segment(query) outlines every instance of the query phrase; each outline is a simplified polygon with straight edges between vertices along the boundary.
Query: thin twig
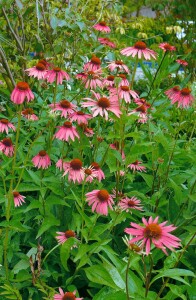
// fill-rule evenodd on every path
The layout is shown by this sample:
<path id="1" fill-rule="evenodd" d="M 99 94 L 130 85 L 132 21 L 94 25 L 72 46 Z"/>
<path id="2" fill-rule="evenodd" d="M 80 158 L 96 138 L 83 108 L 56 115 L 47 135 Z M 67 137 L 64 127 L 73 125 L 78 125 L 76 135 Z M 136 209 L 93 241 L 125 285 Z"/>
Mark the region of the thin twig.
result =
<path id="1" fill-rule="evenodd" d="M 13 78 L 9 65 L 4 52 L 1 46 L 0 47 L 0 54 L 3 65 L 7 73 L 7 74 L 11 81 L 13 86 L 13 88 L 16 84 Z"/>

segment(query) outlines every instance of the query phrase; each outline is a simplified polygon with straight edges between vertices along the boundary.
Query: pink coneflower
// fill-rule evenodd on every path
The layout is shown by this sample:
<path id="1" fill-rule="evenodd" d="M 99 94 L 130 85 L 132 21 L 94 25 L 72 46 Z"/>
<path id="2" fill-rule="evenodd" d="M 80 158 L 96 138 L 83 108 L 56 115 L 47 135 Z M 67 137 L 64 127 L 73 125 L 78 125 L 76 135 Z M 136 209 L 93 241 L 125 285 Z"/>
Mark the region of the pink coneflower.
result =
<path id="1" fill-rule="evenodd" d="M 4 132 L 5 131 L 8 135 L 8 131 L 10 127 L 14 132 L 15 130 L 15 126 L 6 119 L 0 119 L 0 132 Z"/>
<path id="2" fill-rule="evenodd" d="M 46 152 L 47 151 L 42 150 L 34 157 L 33 157 L 32 161 L 35 167 L 39 168 L 46 169 L 51 165 L 51 161 L 50 158 Z"/>
<path id="3" fill-rule="evenodd" d="M 99 76 L 102 74 L 102 70 L 100 69 L 93 71 L 87 71 L 86 74 L 86 78 L 81 79 L 85 85 L 86 90 L 87 89 L 89 88 L 93 89 L 97 89 L 95 88 L 98 87 L 102 88 L 102 78 Z"/>
<path id="4" fill-rule="evenodd" d="M 5 155 L 9 157 L 13 156 L 14 152 L 14 148 L 12 142 L 10 138 L 4 138 L 4 139 L 0 141 L 0 151 L 4 153 Z"/>
<path id="5" fill-rule="evenodd" d="M 118 99 L 117 95 L 113 95 L 109 97 L 104 97 L 106 96 L 101 97 L 99 93 L 94 93 L 96 92 L 92 91 L 93 94 L 96 99 L 97 100 L 94 100 L 90 98 L 85 98 L 83 99 L 88 100 L 87 102 L 83 102 L 82 105 L 82 107 L 92 107 L 91 109 L 93 112 L 93 117 L 100 115 L 103 117 L 105 116 L 105 119 L 108 120 L 108 111 L 110 111 L 112 112 L 119 118 L 122 113 L 120 110 L 119 106 Z"/>
<path id="6" fill-rule="evenodd" d="M 39 119 L 34 113 L 33 109 L 29 108 L 26 108 L 26 109 L 21 112 L 23 113 L 21 113 L 23 117 L 29 120 L 36 121 Z"/>
<path id="7" fill-rule="evenodd" d="M 85 181 L 88 182 L 92 183 L 93 179 L 97 178 L 97 171 L 91 166 L 87 168 L 83 168 L 83 170 L 85 177 Z"/>
<path id="8" fill-rule="evenodd" d="M 120 85 L 117 90 L 116 88 L 110 90 L 112 96 L 113 95 L 118 94 L 118 95 L 120 99 L 124 99 L 126 103 L 130 103 L 131 102 L 131 98 L 130 96 L 134 97 L 132 98 L 137 98 L 139 97 L 137 93 L 129 88 L 129 86 L 124 86 Z"/>
<path id="9" fill-rule="evenodd" d="M 97 30 L 98 31 L 108 33 L 112 30 L 106 25 L 106 22 L 102 21 L 98 23 L 93 26 L 93 28 Z"/>
<path id="10" fill-rule="evenodd" d="M 56 127 L 60 128 L 56 133 L 54 136 L 56 138 L 60 140 L 66 141 L 67 142 L 71 139 L 73 142 L 75 139 L 76 138 L 80 139 L 79 135 L 76 130 L 75 126 L 72 126 L 72 123 L 68 121 L 67 121 L 65 122 L 64 122 L 63 126 L 58 126 Z"/>
<path id="11" fill-rule="evenodd" d="M 190 89 L 187 87 L 179 91 L 179 92 L 180 93 L 175 96 L 173 96 L 172 103 L 173 104 L 177 102 L 178 103 L 178 107 L 182 106 L 183 107 L 189 107 L 192 103 L 194 101 L 194 97 L 191 94 L 191 89 Z"/>
<path id="12" fill-rule="evenodd" d="M 21 104 L 23 103 L 26 98 L 28 102 L 34 99 L 34 95 L 30 89 L 29 85 L 25 82 L 18 82 L 11 94 L 11 99 L 13 103 L 17 104 Z"/>
<path id="13" fill-rule="evenodd" d="M 161 43 L 160 45 L 159 43 L 159 48 L 163 50 L 165 52 L 169 52 L 176 51 L 176 47 L 173 46 L 168 43 Z"/>
<path id="14" fill-rule="evenodd" d="M 126 159 L 125 158 L 125 154 L 123 150 L 121 149 L 120 151 L 121 146 L 120 148 L 120 143 L 117 141 L 113 142 L 115 143 L 110 144 L 110 148 L 115 150 L 119 151 L 122 157 L 122 160 Z M 122 146 L 124 146 L 123 144 Z"/>
<path id="15" fill-rule="evenodd" d="M 87 137 L 92 137 L 94 134 L 94 132 L 92 128 L 89 128 L 85 125 L 87 124 L 83 124 L 83 123 L 79 125 L 83 132 Z"/>
<path id="16" fill-rule="evenodd" d="M 64 71 L 60 68 L 58 67 L 53 68 L 52 70 L 48 70 L 48 71 L 45 78 L 46 78 L 49 83 L 52 83 L 56 81 L 57 79 L 57 84 L 62 84 L 64 77 L 67 80 L 71 79 L 70 78 L 70 76 Z"/>
<path id="17" fill-rule="evenodd" d="M 179 98 L 180 92 L 180 87 L 178 86 L 174 86 L 174 87 L 166 91 L 165 93 L 169 99 L 173 101 L 174 100 Z"/>
<path id="18" fill-rule="evenodd" d="M 132 170 L 135 171 L 146 172 L 146 167 L 145 166 L 141 166 L 142 162 L 137 160 L 136 161 L 132 163 L 127 166 L 128 167 Z"/>
<path id="19" fill-rule="evenodd" d="M 147 109 L 151 107 L 150 103 L 149 103 L 143 98 L 135 98 L 134 101 L 138 106 L 144 105 Z"/>
<path id="20" fill-rule="evenodd" d="M 116 76 L 110 75 L 108 76 L 107 77 L 107 78 L 103 80 L 103 86 L 108 86 L 113 87 L 115 83 L 114 81 L 115 77 Z"/>
<path id="21" fill-rule="evenodd" d="M 126 198 L 122 198 L 118 204 L 122 211 L 124 211 L 128 212 L 133 209 L 133 210 L 135 209 L 136 210 L 140 210 L 141 212 L 142 208 L 141 205 L 141 201 L 135 197 L 130 197 L 132 198 L 124 197 Z"/>
<path id="22" fill-rule="evenodd" d="M 129 86 L 129 81 L 127 80 L 127 76 L 124 74 L 118 74 L 118 78 L 119 77 L 122 79 L 119 84 L 119 86 Z"/>
<path id="23" fill-rule="evenodd" d="M 83 300 L 83 298 L 79 298 L 74 295 L 76 295 L 76 291 L 72 292 L 67 292 L 63 293 L 65 292 L 60 288 L 59 289 L 59 293 L 61 294 L 55 294 L 54 296 L 54 300 Z"/>
<path id="24" fill-rule="evenodd" d="M 113 42 L 108 38 L 100 38 L 102 37 L 98 38 L 98 40 L 100 43 L 101 44 L 108 46 L 111 48 L 116 48 L 116 44 Z"/>
<path id="25" fill-rule="evenodd" d="M 105 176 L 104 173 L 101 169 L 99 164 L 96 162 L 92 162 L 91 164 L 92 168 L 96 171 L 96 176 L 99 182 L 101 182 L 104 178 L 105 180 Z"/>
<path id="26" fill-rule="evenodd" d="M 71 103 L 67 100 L 63 100 L 58 103 L 52 104 L 51 104 L 48 106 L 52 108 L 52 112 L 55 111 L 61 111 L 62 113 L 61 112 L 61 117 L 63 117 L 67 118 L 67 116 L 71 114 L 75 111 L 76 107 L 76 105 Z"/>
<path id="27" fill-rule="evenodd" d="M 92 71 L 94 72 L 100 69 L 101 63 L 101 61 L 97 56 L 93 55 L 89 63 L 88 61 L 85 65 L 84 63 L 84 70 L 88 72 L 88 71 Z"/>
<path id="28" fill-rule="evenodd" d="M 132 243 L 142 240 L 142 247 L 146 246 L 146 254 L 148 255 L 150 252 L 151 247 L 151 243 L 153 243 L 157 249 L 158 248 L 159 248 L 167 255 L 166 247 L 173 251 L 175 250 L 172 248 L 179 248 L 180 246 L 180 239 L 169 233 L 177 228 L 172 225 L 166 226 L 164 225 L 168 222 L 167 221 L 160 224 L 157 223 L 159 217 L 155 217 L 154 222 L 152 217 L 150 217 L 148 221 L 144 218 L 142 218 L 143 223 L 144 227 L 141 226 L 135 223 L 130 223 L 133 228 L 127 228 L 126 227 L 125 232 L 132 235 L 137 237 L 131 239 L 129 242 Z"/>
<path id="29" fill-rule="evenodd" d="M 188 65 L 188 62 L 184 60 L 180 59 L 177 59 L 176 62 L 181 65 L 186 66 Z"/>
<path id="30" fill-rule="evenodd" d="M 71 230 L 68 230 L 64 232 L 55 232 L 59 235 L 56 236 L 56 238 L 59 244 L 62 244 L 68 240 L 66 239 L 69 239 L 71 237 L 76 237 L 76 236 L 75 232 Z"/>
<path id="31" fill-rule="evenodd" d="M 64 170 L 65 171 L 69 165 L 69 163 L 68 162 L 63 160 L 64 159 L 59 159 L 56 164 L 56 167 L 60 169 L 60 171 Z"/>
<path id="32" fill-rule="evenodd" d="M 110 209 L 113 210 L 112 205 L 114 202 L 111 195 L 109 194 L 107 190 L 103 189 L 104 190 L 93 190 L 93 191 L 86 194 L 87 201 L 89 206 L 93 205 L 92 206 L 92 209 L 93 213 L 96 209 L 96 212 L 102 215 L 108 215 L 108 205 Z"/>
<path id="33" fill-rule="evenodd" d="M 27 197 L 20 195 L 22 194 L 18 194 L 20 193 L 16 191 L 13 191 L 14 203 L 15 207 L 20 206 L 24 203 L 25 203 L 25 200 L 23 200 Z"/>
<path id="34" fill-rule="evenodd" d="M 81 124 L 86 124 L 86 125 L 88 124 L 88 120 L 92 118 L 92 115 L 88 114 L 85 114 L 85 113 L 81 111 L 76 111 L 78 112 L 75 112 L 69 116 L 70 121 L 73 122 L 77 122 L 79 126 Z"/>
<path id="35" fill-rule="evenodd" d="M 85 176 L 83 172 L 82 164 L 83 166 L 83 164 L 81 160 L 77 158 L 75 158 L 70 162 L 66 164 L 66 168 L 64 173 L 63 176 L 64 176 L 68 173 L 69 173 L 68 180 L 71 181 L 80 183 L 84 180 Z"/>
<path id="36" fill-rule="evenodd" d="M 120 53 L 126 56 L 130 56 L 131 55 L 133 57 L 137 56 L 140 60 L 142 57 L 143 56 L 146 60 L 150 60 L 152 56 L 152 58 L 156 59 L 157 53 L 154 51 L 150 49 L 148 49 L 145 43 L 141 41 L 137 41 L 133 47 L 128 47 L 120 51 Z"/>
<path id="37" fill-rule="evenodd" d="M 33 77 L 36 78 L 41 79 L 45 79 L 45 78 L 47 74 L 47 69 L 45 65 L 39 62 L 38 61 L 37 65 L 31 68 L 25 70 L 28 74 L 28 75 Z"/>
<path id="38" fill-rule="evenodd" d="M 143 105 L 139 105 L 136 109 L 133 110 L 129 113 L 127 114 L 130 115 L 136 113 L 140 118 L 139 120 L 138 118 L 138 123 L 146 123 L 148 119 L 147 110 L 147 105 L 146 107 L 143 103 Z"/>
<path id="39" fill-rule="evenodd" d="M 116 68 L 118 72 L 119 71 L 125 72 L 129 74 L 130 72 L 127 66 L 127 65 L 124 64 L 123 61 L 119 60 L 115 60 L 117 61 L 110 62 L 108 66 L 108 68 L 111 72 L 115 70 Z"/>

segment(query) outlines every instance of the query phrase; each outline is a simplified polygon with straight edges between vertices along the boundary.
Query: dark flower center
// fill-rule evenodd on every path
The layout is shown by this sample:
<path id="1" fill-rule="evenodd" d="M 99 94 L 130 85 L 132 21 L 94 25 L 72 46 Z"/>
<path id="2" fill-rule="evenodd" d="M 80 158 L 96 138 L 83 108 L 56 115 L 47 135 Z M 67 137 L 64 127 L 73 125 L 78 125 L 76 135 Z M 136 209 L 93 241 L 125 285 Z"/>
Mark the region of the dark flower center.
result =
<path id="1" fill-rule="evenodd" d="M 123 65 L 123 62 L 119 60 L 117 60 L 116 59 L 115 64 L 119 65 Z"/>
<path id="2" fill-rule="evenodd" d="M 19 192 L 15 191 L 14 190 L 13 195 L 14 197 L 18 197 L 20 195 Z"/>
<path id="3" fill-rule="evenodd" d="M 127 203 L 129 207 L 134 207 L 135 206 L 135 202 L 133 200 L 129 200 Z"/>
<path id="4" fill-rule="evenodd" d="M 124 74 L 119 74 L 118 76 L 123 79 L 126 79 L 126 75 Z"/>
<path id="5" fill-rule="evenodd" d="M 73 170 L 80 170 L 82 167 L 82 161 L 79 159 L 73 159 L 70 163 L 70 165 Z"/>
<path id="6" fill-rule="evenodd" d="M 34 109 L 28 108 L 23 111 L 22 112 L 23 115 L 31 115 L 35 112 L 32 110 Z"/>
<path id="7" fill-rule="evenodd" d="M 41 64 L 45 66 L 46 68 L 47 64 L 47 61 L 43 59 L 41 60 L 40 61 L 39 59 L 38 64 Z"/>
<path id="8" fill-rule="evenodd" d="M 17 88 L 22 91 L 24 91 L 29 89 L 29 85 L 25 82 L 18 82 L 17 84 Z"/>
<path id="9" fill-rule="evenodd" d="M 39 62 L 38 63 L 36 66 L 36 69 L 40 71 L 42 71 L 46 70 L 46 66 L 43 64 Z"/>
<path id="10" fill-rule="evenodd" d="M 146 113 L 147 109 L 145 105 L 143 105 L 139 106 L 137 109 L 136 107 L 136 111 L 144 113 Z"/>
<path id="11" fill-rule="evenodd" d="M 134 243 L 130 243 L 129 246 L 131 249 L 132 250 L 136 252 L 140 252 L 141 250 L 141 248 L 135 244 Z"/>
<path id="12" fill-rule="evenodd" d="M 77 115 L 81 115 L 81 116 L 85 115 L 85 113 L 81 111 L 79 111 L 78 110 Z"/>
<path id="13" fill-rule="evenodd" d="M 2 141 L 3 144 L 7 147 L 11 147 L 12 146 L 12 142 L 10 138 L 4 138 Z"/>
<path id="14" fill-rule="evenodd" d="M 98 57 L 94 56 L 91 58 L 91 63 L 95 64 L 96 65 L 100 65 L 101 63 L 101 61 Z"/>
<path id="15" fill-rule="evenodd" d="M 147 225 L 145 229 L 144 230 L 144 237 L 147 238 L 153 238 L 158 240 L 161 237 L 162 233 L 161 227 L 157 224 L 152 223 L 152 224 Z"/>
<path id="16" fill-rule="evenodd" d="M 180 90 L 179 86 L 174 86 L 173 89 L 173 91 L 178 92 Z"/>
<path id="17" fill-rule="evenodd" d="M 97 103 L 99 107 L 106 108 L 110 107 L 110 102 L 108 98 L 104 97 L 103 97 L 99 99 Z"/>
<path id="18" fill-rule="evenodd" d="M 137 159 L 136 161 L 131 164 L 138 165 L 139 165 L 139 161 Z"/>
<path id="19" fill-rule="evenodd" d="M 139 41 L 135 43 L 134 47 L 140 50 L 145 50 L 146 48 L 146 44 L 144 42 L 140 41 Z"/>
<path id="20" fill-rule="evenodd" d="M 64 233 L 66 238 L 75 237 L 75 232 L 71 230 L 68 230 Z"/>
<path id="21" fill-rule="evenodd" d="M 76 299 L 75 295 L 71 292 L 66 292 L 63 297 L 62 300 L 75 300 Z"/>
<path id="22" fill-rule="evenodd" d="M 121 90 L 124 91 L 129 91 L 129 87 L 127 86 L 121 86 Z"/>
<path id="23" fill-rule="evenodd" d="M 63 126 L 66 128 L 71 128 L 72 127 L 72 123 L 68 121 L 64 122 Z"/>
<path id="24" fill-rule="evenodd" d="M 93 168 L 93 169 L 97 170 L 101 168 L 100 167 L 98 163 L 96 162 L 92 162 L 91 165 Z"/>
<path id="25" fill-rule="evenodd" d="M 85 169 L 85 174 L 87 175 L 91 175 L 92 174 L 92 170 L 90 169 Z"/>
<path id="26" fill-rule="evenodd" d="M 46 155 L 46 151 L 42 150 L 39 152 L 39 156 L 44 157 Z"/>
<path id="27" fill-rule="evenodd" d="M 60 106 L 63 108 L 70 108 L 71 106 L 70 102 L 66 100 L 62 100 L 61 102 L 60 100 Z"/>
<path id="28" fill-rule="evenodd" d="M 104 202 L 108 201 L 109 197 L 109 192 L 108 194 L 107 190 L 103 189 L 104 190 L 100 190 L 97 194 L 97 196 L 100 201 L 100 202 Z"/>
<path id="29" fill-rule="evenodd" d="M 107 77 L 108 82 L 109 81 L 114 81 L 115 77 L 116 76 L 110 75 Z"/>
<path id="30" fill-rule="evenodd" d="M 100 24 L 98 25 L 105 26 L 106 26 L 106 22 L 102 21 L 98 23 Z"/>
<path id="31" fill-rule="evenodd" d="M 191 92 L 192 91 L 188 88 L 184 88 L 181 90 L 181 94 L 184 96 L 188 96 Z"/>
<path id="32" fill-rule="evenodd" d="M 61 71 L 61 68 L 57 67 L 54 67 L 53 70 L 54 71 L 57 73 Z"/>
<path id="33" fill-rule="evenodd" d="M 7 125 L 9 122 L 7 119 L 1 119 L 0 122 L 3 124 Z"/>

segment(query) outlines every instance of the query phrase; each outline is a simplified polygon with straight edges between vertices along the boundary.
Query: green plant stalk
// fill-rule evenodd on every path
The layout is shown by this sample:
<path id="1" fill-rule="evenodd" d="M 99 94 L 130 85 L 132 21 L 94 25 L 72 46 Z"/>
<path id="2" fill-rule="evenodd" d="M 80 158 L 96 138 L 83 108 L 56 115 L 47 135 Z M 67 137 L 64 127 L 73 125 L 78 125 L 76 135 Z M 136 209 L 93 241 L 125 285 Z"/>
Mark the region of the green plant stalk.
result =
<path id="1" fill-rule="evenodd" d="M 14 173 L 16 162 L 16 158 L 18 147 L 19 137 L 20 133 L 21 119 L 22 105 L 20 105 L 18 112 L 18 124 L 16 134 L 15 148 L 12 166 L 12 171 L 11 173 L 12 177 L 10 183 L 10 187 L 7 196 L 8 202 L 6 212 L 6 221 L 9 223 L 10 218 L 11 204 L 13 200 L 13 193 Z M 4 263 L 6 274 L 6 279 L 10 278 L 9 277 L 9 273 L 7 257 L 7 252 L 9 240 L 9 225 L 7 225 L 5 234 L 4 247 Z"/>
<path id="2" fill-rule="evenodd" d="M 153 267 L 153 262 L 152 257 L 153 256 L 149 255 L 150 265 L 150 271 L 146 273 L 146 284 L 145 297 L 147 297 L 149 290 L 150 285 L 150 281 L 152 273 Z"/>
<path id="3" fill-rule="evenodd" d="M 131 259 L 131 255 L 130 253 L 129 258 L 127 263 L 126 274 L 126 296 L 127 300 L 130 300 L 129 291 L 128 284 L 128 280 L 129 270 Z"/>
<path id="4" fill-rule="evenodd" d="M 49 255 L 56 249 L 60 246 L 62 245 L 60 244 L 58 244 L 54 246 L 47 254 L 42 261 L 42 265 L 43 264 Z"/>
<path id="5" fill-rule="evenodd" d="M 196 235 L 196 234 L 195 232 L 189 241 L 185 246 L 179 256 L 178 259 L 174 265 L 173 268 L 176 268 L 185 252 L 195 237 Z M 161 299 L 160 298 L 160 297 L 168 282 L 170 278 L 166 278 L 162 286 L 161 285 L 161 289 L 159 291 L 155 300 Z"/>

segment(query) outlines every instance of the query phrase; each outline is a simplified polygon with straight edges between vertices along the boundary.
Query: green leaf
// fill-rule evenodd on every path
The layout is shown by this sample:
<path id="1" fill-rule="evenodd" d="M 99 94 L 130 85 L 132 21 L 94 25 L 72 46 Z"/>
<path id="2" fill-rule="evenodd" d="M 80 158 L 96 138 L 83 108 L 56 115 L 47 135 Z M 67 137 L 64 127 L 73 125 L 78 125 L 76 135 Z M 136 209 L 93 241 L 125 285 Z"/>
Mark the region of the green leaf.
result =
<path id="1" fill-rule="evenodd" d="M 126 298 L 126 293 L 122 291 L 114 291 L 113 289 L 106 287 L 102 288 L 93 298 L 93 300 L 107 300 L 105 299 L 110 300 L 126 300 L 127 296 Z"/>
<path id="2" fill-rule="evenodd" d="M 159 272 L 159 274 L 154 277 L 151 282 L 150 285 L 158 279 L 163 277 L 167 277 L 171 278 L 184 282 L 185 284 L 189 284 L 179 276 L 190 276 L 195 277 L 194 273 L 191 271 L 185 269 L 181 269 L 176 268 L 172 269 L 166 270 Z"/>
<path id="3" fill-rule="evenodd" d="M 69 271 L 67 264 L 67 260 L 69 259 L 71 250 L 75 243 L 76 243 L 76 239 L 73 237 L 71 237 L 67 239 L 62 245 L 60 251 L 60 256 L 61 262 L 66 271 Z"/>
<path id="4" fill-rule="evenodd" d="M 46 231 L 53 226 L 58 226 L 60 225 L 60 221 L 53 216 L 51 214 L 50 217 L 46 217 L 43 222 L 40 228 L 36 237 L 36 239 L 39 237 Z"/>

